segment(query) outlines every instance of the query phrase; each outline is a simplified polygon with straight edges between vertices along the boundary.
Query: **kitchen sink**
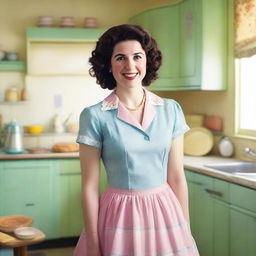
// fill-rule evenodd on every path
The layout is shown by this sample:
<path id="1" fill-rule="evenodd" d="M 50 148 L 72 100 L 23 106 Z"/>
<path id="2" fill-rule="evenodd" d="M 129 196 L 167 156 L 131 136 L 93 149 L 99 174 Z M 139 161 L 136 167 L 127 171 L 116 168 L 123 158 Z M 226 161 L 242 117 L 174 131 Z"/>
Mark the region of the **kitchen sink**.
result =
<path id="1" fill-rule="evenodd" d="M 242 174 L 250 175 L 248 174 L 256 175 L 256 162 L 238 161 L 234 162 L 232 162 L 216 164 L 211 164 L 203 165 L 206 167 L 234 174 L 238 174 L 244 175 Z"/>

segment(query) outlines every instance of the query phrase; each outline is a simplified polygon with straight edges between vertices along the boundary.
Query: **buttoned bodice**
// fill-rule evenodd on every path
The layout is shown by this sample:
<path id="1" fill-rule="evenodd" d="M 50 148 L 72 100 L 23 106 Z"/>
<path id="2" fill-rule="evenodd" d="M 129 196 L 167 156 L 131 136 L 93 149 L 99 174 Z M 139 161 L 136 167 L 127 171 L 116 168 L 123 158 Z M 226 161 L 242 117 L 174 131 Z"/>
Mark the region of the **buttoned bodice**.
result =
<path id="1" fill-rule="evenodd" d="M 80 128 L 77 142 L 86 144 L 97 147 L 101 149 L 101 154 L 107 173 L 109 185 L 112 187 L 124 189 L 145 189 L 159 186 L 166 182 L 167 176 L 167 172 L 168 154 L 171 148 L 172 140 L 181 135 L 189 129 L 185 122 L 184 116 L 178 103 L 170 99 L 163 99 L 145 89 L 146 100 L 142 124 L 140 125 L 118 99 L 114 93 L 110 94 L 104 101 L 83 110 L 80 116 Z"/>

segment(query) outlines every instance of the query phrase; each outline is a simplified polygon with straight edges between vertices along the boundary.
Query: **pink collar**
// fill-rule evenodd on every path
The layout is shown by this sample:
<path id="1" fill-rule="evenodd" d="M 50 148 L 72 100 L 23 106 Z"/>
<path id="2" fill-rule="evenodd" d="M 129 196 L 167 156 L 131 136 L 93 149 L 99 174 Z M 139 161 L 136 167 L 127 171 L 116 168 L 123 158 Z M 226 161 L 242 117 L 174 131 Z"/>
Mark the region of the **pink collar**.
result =
<path id="1" fill-rule="evenodd" d="M 106 111 L 116 109 L 118 109 L 118 112 L 117 117 L 121 120 L 134 126 L 140 129 L 141 130 L 146 131 L 146 130 L 154 118 L 156 113 L 156 111 L 154 107 L 153 106 L 159 105 L 163 105 L 164 103 L 163 99 L 158 96 L 155 94 L 145 89 L 144 89 L 146 100 L 144 110 L 143 119 L 142 124 L 139 124 L 133 116 L 124 106 L 119 100 L 118 96 L 113 92 L 103 100 L 101 109 L 102 111 Z"/>

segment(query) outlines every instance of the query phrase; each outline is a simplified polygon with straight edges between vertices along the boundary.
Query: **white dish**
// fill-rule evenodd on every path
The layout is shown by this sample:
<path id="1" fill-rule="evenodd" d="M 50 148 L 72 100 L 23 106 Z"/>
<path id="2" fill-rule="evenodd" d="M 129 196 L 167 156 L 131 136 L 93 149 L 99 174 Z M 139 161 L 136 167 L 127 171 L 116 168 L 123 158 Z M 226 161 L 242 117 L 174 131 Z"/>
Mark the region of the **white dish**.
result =
<path id="1" fill-rule="evenodd" d="M 20 239 L 28 240 L 31 239 L 35 238 L 36 236 L 39 232 L 39 230 L 35 228 L 31 227 L 18 227 L 20 228 L 16 228 L 14 231 L 15 236 L 19 238 Z"/>

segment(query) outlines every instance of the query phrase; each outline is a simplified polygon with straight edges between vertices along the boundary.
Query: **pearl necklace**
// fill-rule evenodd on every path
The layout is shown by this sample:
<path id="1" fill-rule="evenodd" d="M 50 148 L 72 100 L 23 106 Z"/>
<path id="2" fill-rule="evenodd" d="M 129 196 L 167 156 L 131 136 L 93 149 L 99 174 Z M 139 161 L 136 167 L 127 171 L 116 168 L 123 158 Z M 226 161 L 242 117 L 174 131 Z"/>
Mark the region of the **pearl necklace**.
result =
<path id="1" fill-rule="evenodd" d="M 145 95 L 144 93 L 142 101 L 139 103 L 139 105 L 134 108 L 126 107 L 128 106 L 124 105 L 129 111 L 138 111 L 143 104 L 144 104 L 145 100 Z"/>

